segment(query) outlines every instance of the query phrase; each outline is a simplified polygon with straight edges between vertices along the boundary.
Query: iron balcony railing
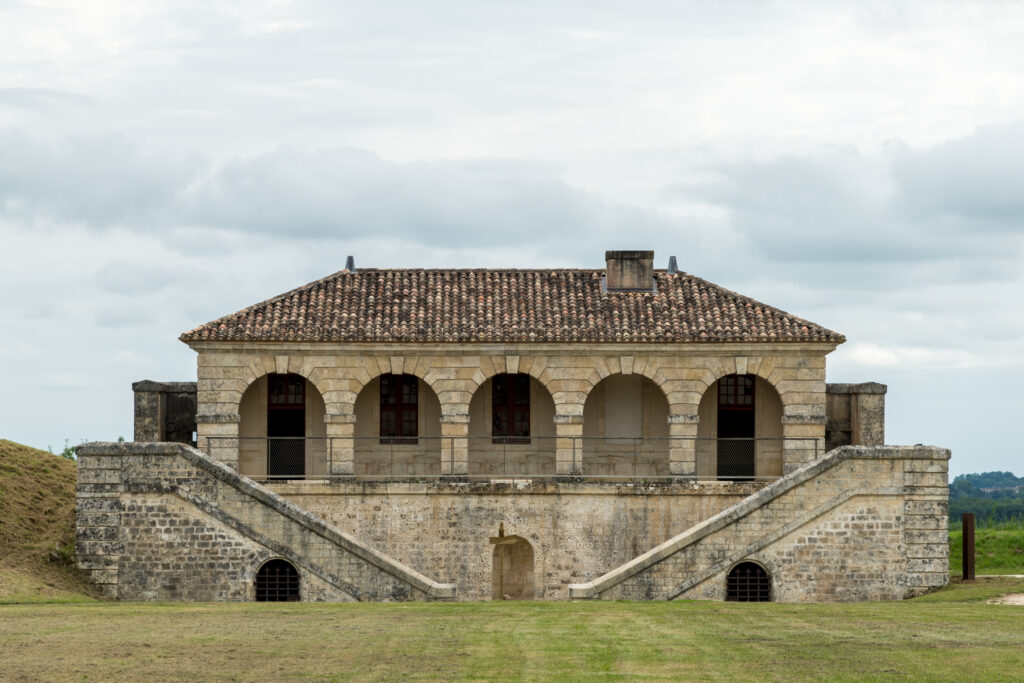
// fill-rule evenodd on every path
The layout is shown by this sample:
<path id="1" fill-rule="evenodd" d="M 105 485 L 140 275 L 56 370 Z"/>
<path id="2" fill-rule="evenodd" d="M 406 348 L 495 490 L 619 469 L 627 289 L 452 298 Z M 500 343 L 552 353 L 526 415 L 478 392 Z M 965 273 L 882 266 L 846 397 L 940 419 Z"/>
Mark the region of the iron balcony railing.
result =
<path id="1" fill-rule="evenodd" d="M 813 460 L 823 454 L 822 439 L 807 437 L 790 438 L 612 437 L 534 437 L 513 439 L 489 437 L 250 437 L 208 436 L 199 441 L 214 458 L 238 458 L 240 473 L 264 481 L 319 480 L 415 481 L 449 477 L 472 480 L 528 479 L 532 480 L 575 479 L 621 481 L 698 480 L 769 481 L 780 477 L 783 462 Z M 670 471 L 671 461 L 695 461 L 698 472 L 681 476 Z"/>

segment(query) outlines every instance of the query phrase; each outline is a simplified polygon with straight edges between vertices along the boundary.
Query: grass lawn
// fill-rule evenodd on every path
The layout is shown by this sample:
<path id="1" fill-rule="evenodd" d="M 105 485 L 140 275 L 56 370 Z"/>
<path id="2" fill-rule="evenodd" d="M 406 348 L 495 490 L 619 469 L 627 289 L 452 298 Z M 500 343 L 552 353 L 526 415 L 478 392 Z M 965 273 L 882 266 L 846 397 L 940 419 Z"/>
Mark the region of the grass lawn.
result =
<path id="1" fill-rule="evenodd" d="M 987 578 L 971 584 L 956 584 L 926 597 L 903 602 L 846 604 L 592 603 L 214 604 L 92 603 L 0 606 L 0 678 L 55 680 L 169 680 L 307 679 L 316 680 L 420 678 L 492 679 L 695 678 L 732 680 L 849 679 L 1020 680 L 1024 674 L 1024 607 L 986 604 L 987 599 L 1011 592 L 1024 593 L 1024 580 Z"/>
<path id="2" fill-rule="evenodd" d="M 1024 527 L 1017 523 L 1002 523 L 986 528 L 978 528 L 975 532 L 975 565 L 977 574 L 1024 574 Z M 950 565 L 949 569 L 951 574 L 962 574 L 962 530 L 951 530 L 950 535 Z"/>

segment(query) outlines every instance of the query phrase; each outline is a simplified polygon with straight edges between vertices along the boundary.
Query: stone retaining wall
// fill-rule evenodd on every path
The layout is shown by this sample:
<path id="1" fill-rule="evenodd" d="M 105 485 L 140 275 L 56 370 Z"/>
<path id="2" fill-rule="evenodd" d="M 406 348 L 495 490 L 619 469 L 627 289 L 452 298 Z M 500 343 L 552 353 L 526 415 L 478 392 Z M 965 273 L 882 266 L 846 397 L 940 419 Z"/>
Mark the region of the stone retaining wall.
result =
<path id="1" fill-rule="evenodd" d="M 920 594 L 948 582 L 948 450 L 925 446 L 845 446 L 767 486 L 747 499 L 594 580 L 569 586 L 570 597 L 612 599 L 725 599 L 727 574 L 738 562 L 753 561 L 765 568 L 771 577 L 773 600 L 802 602 L 900 599 Z"/>
<path id="2" fill-rule="evenodd" d="M 299 572 L 303 600 L 367 600 L 371 601 L 453 599 L 454 586 L 435 582 L 337 530 L 274 493 L 193 448 L 177 443 L 95 443 L 78 446 L 77 564 L 108 596 L 128 600 L 252 600 L 256 570 L 269 559 L 280 558 L 291 562 Z"/>

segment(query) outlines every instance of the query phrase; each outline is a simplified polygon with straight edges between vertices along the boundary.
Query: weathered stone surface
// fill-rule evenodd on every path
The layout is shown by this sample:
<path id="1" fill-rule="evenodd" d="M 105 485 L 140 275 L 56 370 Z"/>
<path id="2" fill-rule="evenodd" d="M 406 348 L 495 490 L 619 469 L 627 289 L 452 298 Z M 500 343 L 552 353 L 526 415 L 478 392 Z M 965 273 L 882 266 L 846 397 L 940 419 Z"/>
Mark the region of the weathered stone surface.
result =
<path id="1" fill-rule="evenodd" d="M 773 599 L 783 601 L 833 601 L 901 599 L 948 581 L 948 554 L 938 536 L 946 533 L 948 522 L 944 508 L 938 504 L 930 514 L 905 515 L 905 508 L 918 506 L 913 488 L 904 485 L 904 468 L 910 463 L 928 462 L 945 467 L 950 451 L 932 447 L 845 447 L 834 450 L 823 458 L 802 467 L 714 517 L 592 581 L 569 586 L 572 598 L 630 599 L 724 599 L 727 572 L 739 562 L 754 561 L 766 569 L 771 577 Z"/>
<path id="2" fill-rule="evenodd" d="M 252 600 L 254 574 L 267 559 L 282 558 L 291 562 L 300 572 L 303 600 L 404 600 L 449 599 L 454 597 L 454 586 L 439 584 L 339 531 L 270 491 L 187 445 L 168 443 L 85 444 L 77 449 L 79 460 L 87 465 L 79 470 L 79 504 L 77 535 L 77 562 L 112 597 L 136 600 Z M 120 469 L 103 470 L 88 467 L 91 458 L 120 458 Z M 94 495 L 117 485 L 121 491 L 116 501 Z"/>

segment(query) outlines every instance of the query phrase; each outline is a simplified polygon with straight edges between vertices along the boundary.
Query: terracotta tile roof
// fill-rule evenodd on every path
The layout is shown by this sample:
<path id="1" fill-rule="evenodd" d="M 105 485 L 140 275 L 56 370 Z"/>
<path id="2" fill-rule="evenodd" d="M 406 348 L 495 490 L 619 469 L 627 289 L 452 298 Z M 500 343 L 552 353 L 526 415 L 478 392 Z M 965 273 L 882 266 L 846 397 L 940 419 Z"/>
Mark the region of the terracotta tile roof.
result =
<path id="1" fill-rule="evenodd" d="M 342 271 L 188 331 L 179 338 L 183 341 L 407 342 L 833 342 L 846 341 L 842 335 L 688 274 L 655 271 L 658 292 L 602 292 L 604 270 L 360 269 L 354 273 Z"/>

